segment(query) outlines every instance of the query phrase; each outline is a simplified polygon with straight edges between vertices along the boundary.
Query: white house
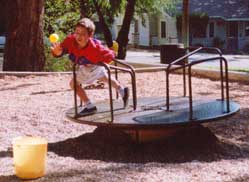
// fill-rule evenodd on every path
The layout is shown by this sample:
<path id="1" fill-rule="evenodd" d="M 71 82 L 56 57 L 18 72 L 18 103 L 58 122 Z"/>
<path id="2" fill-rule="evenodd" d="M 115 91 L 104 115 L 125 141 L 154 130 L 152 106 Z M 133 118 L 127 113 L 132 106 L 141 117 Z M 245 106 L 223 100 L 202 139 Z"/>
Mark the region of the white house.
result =
<path id="1" fill-rule="evenodd" d="M 177 36 L 176 23 L 175 19 L 171 17 L 168 14 L 164 13 L 160 13 L 162 14 L 152 15 L 144 14 L 145 21 L 144 25 L 143 25 L 141 17 L 135 16 L 130 26 L 129 40 L 129 44 L 132 46 L 137 47 L 157 47 L 162 44 L 169 43 L 176 43 L 177 41 Z M 112 29 L 112 33 L 114 40 L 117 36 L 118 32 L 121 28 L 122 22 L 123 17 L 121 16 L 117 18 L 116 18 L 113 24 Z"/>
<path id="2" fill-rule="evenodd" d="M 249 49 L 249 0 L 191 0 L 189 5 L 190 13 L 206 13 L 209 17 L 209 22 L 205 33 L 201 36 L 195 36 L 191 37 L 191 41 L 190 44 L 194 45 L 213 46 L 215 38 L 220 40 L 223 44 L 223 48 L 229 52 L 235 52 L 239 50 L 243 50 L 247 45 Z"/>

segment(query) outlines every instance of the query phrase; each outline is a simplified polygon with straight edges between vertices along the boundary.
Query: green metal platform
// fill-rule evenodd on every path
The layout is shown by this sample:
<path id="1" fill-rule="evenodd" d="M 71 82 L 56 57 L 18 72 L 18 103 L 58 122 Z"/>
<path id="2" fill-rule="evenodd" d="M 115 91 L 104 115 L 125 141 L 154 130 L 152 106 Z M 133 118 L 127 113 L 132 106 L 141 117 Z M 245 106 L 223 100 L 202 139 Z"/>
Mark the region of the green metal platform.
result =
<path id="1" fill-rule="evenodd" d="M 97 126 L 103 126 L 121 128 L 125 129 L 154 128 L 169 127 L 183 125 L 188 125 L 199 124 L 205 122 L 210 122 L 230 116 L 234 114 L 239 111 L 240 107 L 236 102 L 230 101 L 230 110 L 231 111 L 227 112 L 226 103 L 225 101 L 217 100 L 194 100 L 193 105 L 193 116 L 190 120 L 189 113 L 188 97 L 179 97 L 171 98 L 170 111 L 166 111 L 165 102 L 165 98 L 161 97 L 154 98 L 150 97 L 151 98 L 138 98 L 138 107 L 134 112 L 132 105 L 128 105 L 130 106 L 125 109 L 123 107 L 123 103 L 119 100 L 114 100 L 114 121 L 111 123 L 110 114 L 109 102 L 105 101 L 97 103 L 96 104 L 98 110 L 97 113 L 89 116 L 79 117 L 75 117 L 74 108 L 69 109 L 66 113 L 67 118 L 78 123 L 79 123 Z M 78 107 L 78 112 L 83 108 Z"/>

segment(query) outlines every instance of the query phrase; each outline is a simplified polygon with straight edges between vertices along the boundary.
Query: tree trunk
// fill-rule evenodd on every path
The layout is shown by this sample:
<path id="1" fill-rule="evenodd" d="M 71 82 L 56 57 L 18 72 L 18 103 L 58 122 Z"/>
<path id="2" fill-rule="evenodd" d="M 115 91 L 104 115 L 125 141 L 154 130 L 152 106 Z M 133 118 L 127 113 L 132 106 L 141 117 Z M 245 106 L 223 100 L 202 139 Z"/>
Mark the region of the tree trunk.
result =
<path id="1" fill-rule="evenodd" d="M 130 29 L 130 25 L 134 14 L 135 8 L 136 0 L 127 0 L 127 2 L 124 19 L 123 20 L 122 26 L 118 34 L 117 41 L 119 45 L 118 55 L 117 58 L 120 59 L 125 59 L 126 55 L 126 53 L 127 45 L 129 41 L 128 37 Z"/>
<path id="2" fill-rule="evenodd" d="M 43 38 L 43 24 L 44 4 L 44 0 L 13 0 L 8 2 L 8 20 L 7 37 L 4 58 L 3 71 L 42 71 L 44 67 L 45 63 L 44 49 Z"/>
<path id="3" fill-rule="evenodd" d="M 105 21 L 103 14 L 101 11 L 101 10 L 97 2 L 95 1 L 97 0 L 92 1 L 94 2 L 94 5 L 98 15 L 101 26 L 102 26 L 105 39 L 106 43 L 108 47 L 112 47 L 112 35 L 110 30 L 108 26 Z"/>
<path id="4" fill-rule="evenodd" d="M 1 35 L 6 33 L 6 27 L 7 29 L 6 24 L 7 24 L 6 21 L 7 19 L 6 12 L 7 14 L 6 10 L 8 2 L 4 0 L 0 0 L 0 35 Z"/>
<path id="5" fill-rule="evenodd" d="M 182 20 L 182 40 L 184 44 L 185 47 L 189 47 L 189 0 L 183 0 L 183 10 L 181 11 L 183 11 L 182 15 L 183 13 Z"/>

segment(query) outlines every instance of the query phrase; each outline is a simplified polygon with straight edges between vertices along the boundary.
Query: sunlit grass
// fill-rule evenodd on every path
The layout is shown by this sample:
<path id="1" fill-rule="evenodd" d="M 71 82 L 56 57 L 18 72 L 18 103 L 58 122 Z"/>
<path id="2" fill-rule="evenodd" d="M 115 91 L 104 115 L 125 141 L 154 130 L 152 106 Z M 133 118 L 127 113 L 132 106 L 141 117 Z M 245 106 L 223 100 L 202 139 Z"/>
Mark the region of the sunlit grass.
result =
<path id="1" fill-rule="evenodd" d="M 230 67 L 229 66 L 228 71 L 232 71 L 241 72 L 249 73 L 249 68 L 242 68 Z M 219 67 L 211 66 L 206 66 L 205 68 L 213 70 L 219 70 Z"/>

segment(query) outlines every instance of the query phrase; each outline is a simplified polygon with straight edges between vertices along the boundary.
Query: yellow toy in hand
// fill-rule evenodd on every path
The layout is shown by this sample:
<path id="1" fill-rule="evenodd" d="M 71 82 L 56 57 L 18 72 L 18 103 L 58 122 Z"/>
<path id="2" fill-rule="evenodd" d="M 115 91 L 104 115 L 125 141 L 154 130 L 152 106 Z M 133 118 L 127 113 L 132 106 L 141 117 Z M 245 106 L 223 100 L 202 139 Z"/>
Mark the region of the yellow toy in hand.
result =
<path id="1" fill-rule="evenodd" d="M 59 39 L 59 38 L 58 34 L 54 33 L 50 35 L 49 38 L 50 42 L 52 43 L 56 43 Z"/>

